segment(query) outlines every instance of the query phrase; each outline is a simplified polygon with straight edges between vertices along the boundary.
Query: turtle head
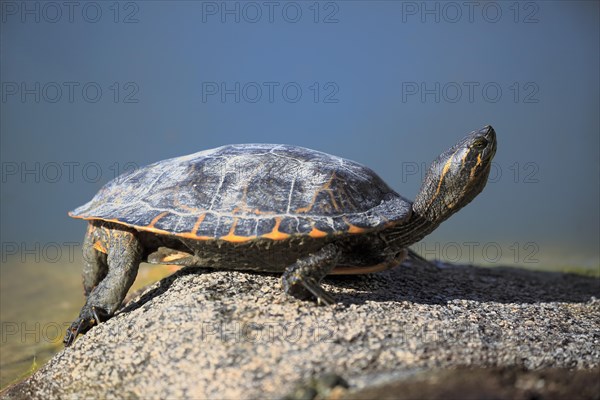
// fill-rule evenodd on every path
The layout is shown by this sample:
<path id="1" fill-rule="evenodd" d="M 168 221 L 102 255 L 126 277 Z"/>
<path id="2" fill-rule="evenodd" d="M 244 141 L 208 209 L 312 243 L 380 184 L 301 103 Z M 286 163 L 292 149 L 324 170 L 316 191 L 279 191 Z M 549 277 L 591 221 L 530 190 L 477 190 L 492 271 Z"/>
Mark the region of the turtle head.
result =
<path id="1" fill-rule="evenodd" d="M 447 151 L 441 154 L 431 165 L 426 175 L 419 193 L 413 204 L 413 211 L 435 225 L 439 224 L 473 200 L 483 189 L 486 185 L 492 160 L 496 151 L 496 135 L 494 129 L 489 125 L 480 130 L 472 132 Z"/>

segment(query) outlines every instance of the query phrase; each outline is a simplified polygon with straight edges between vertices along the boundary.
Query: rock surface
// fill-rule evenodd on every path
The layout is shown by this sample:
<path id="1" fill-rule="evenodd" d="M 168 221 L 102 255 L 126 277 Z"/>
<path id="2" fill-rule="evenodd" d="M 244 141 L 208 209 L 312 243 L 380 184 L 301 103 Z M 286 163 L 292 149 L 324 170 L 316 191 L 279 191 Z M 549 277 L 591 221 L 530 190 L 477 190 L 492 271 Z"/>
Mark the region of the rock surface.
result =
<path id="1" fill-rule="evenodd" d="M 517 367 L 505 368 L 461 368 L 449 370 L 439 370 L 417 373 L 412 376 L 393 379 L 386 383 L 375 385 L 358 390 L 344 390 L 337 386 L 327 394 L 329 399 L 360 400 L 369 399 L 388 400 L 403 400 L 416 399 L 438 400 L 456 399 L 467 400 L 492 399 L 496 400 L 585 399 L 600 399 L 600 369 L 584 370 L 547 369 L 536 371 L 525 371 Z"/>
<path id="2" fill-rule="evenodd" d="M 411 264 L 369 276 L 327 278 L 323 286 L 340 302 L 334 306 L 320 307 L 288 298 L 281 289 L 279 276 L 186 268 L 150 287 L 124 307 L 117 316 L 93 329 L 55 357 L 31 377 L 5 391 L 4 398 L 226 398 L 280 398 L 292 391 L 299 381 L 328 373 L 341 375 L 351 387 L 337 394 L 343 398 L 386 382 L 418 373 L 460 368 L 495 367 L 521 371 L 563 368 L 584 373 L 600 365 L 600 280 L 583 276 L 505 268 L 487 268 L 456 266 L 435 269 Z M 464 373 L 463 378 L 476 383 L 478 374 Z M 392 383 L 389 390 L 401 390 Z"/>

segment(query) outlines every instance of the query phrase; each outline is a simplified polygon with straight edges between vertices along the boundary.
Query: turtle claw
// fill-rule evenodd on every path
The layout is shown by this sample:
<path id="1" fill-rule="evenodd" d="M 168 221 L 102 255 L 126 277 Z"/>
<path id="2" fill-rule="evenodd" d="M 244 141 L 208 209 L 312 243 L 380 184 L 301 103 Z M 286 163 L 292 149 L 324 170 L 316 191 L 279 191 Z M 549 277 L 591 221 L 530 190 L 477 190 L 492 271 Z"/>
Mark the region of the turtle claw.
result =
<path id="1" fill-rule="evenodd" d="M 96 322 L 96 324 L 104 322 L 110 319 L 110 314 L 109 316 L 108 312 L 103 309 L 98 307 L 92 306 L 91 309 L 92 315 L 93 315 Z"/>
<path id="2" fill-rule="evenodd" d="M 296 298 L 305 300 L 306 299 L 315 298 L 318 305 L 330 305 L 335 304 L 335 300 L 318 284 L 316 280 L 310 277 L 302 276 L 292 276 L 294 277 L 288 280 L 284 279 L 284 287 L 286 292 Z"/>
<path id="3" fill-rule="evenodd" d="M 66 332 L 66 334 L 63 340 L 64 347 L 69 347 L 73 343 L 75 339 L 80 333 L 83 333 L 90 328 L 91 321 L 85 320 L 79 317 L 78 320 L 73 322 L 70 327 Z"/>
<path id="4" fill-rule="evenodd" d="M 336 303 L 332 296 L 327 293 L 314 279 L 310 278 L 300 279 L 300 284 L 316 298 L 319 305 L 323 304 L 324 305 L 331 305 Z"/>
<path id="5" fill-rule="evenodd" d="M 78 319 L 74 321 L 66 332 L 66 334 L 63 340 L 65 347 L 69 347 L 75 340 L 79 334 L 84 334 L 94 326 L 109 319 L 110 315 L 103 309 L 98 307 L 93 306 L 91 307 L 86 307 L 82 310 Z"/>

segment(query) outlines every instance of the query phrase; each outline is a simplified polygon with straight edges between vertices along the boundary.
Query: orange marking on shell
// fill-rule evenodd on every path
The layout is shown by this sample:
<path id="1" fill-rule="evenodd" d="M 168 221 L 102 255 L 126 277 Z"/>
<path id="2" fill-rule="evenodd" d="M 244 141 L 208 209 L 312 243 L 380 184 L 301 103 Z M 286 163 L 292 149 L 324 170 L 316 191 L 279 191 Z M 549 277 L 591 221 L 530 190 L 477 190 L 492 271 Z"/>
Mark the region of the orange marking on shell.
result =
<path id="1" fill-rule="evenodd" d="M 279 231 L 279 227 L 281 223 L 281 217 L 276 217 L 276 225 L 270 233 L 260 236 L 249 236 L 227 235 L 220 238 L 216 238 L 212 236 L 198 236 L 193 232 L 188 232 L 176 233 L 149 226 L 139 226 L 123 222 L 116 219 L 108 219 L 96 217 L 85 217 L 72 215 L 73 218 L 87 220 L 98 220 L 115 223 L 133 228 L 139 231 L 145 231 L 157 234 L 174 236 L 179 237 L 202 241 L 219 240 L 223 240 L 238 243 L 250 241 L 260 238 L 265 238 L 275 240 L 284 240 L 293 236 Z M 321 238 L 330 234 L 319 230 L 314 227 L 307 235 L 314 238 Z M 362 228 L 349 224 L 349 233 L 363 233 L 370 230 Z M 201 221 L 195 223 L 200 226 Z M 199 220 L 205 215 L 203 213 Z"/>
<path id="2" fill-rule="evenodd" d="M 241 243 L 246 242 L 252 240 L 256 238 L 256 236 L 251 236 L 245 237 L 247 236 L 229 235 L 221 237 L 218 239 L 223 240 L 235 243 Z"/>
<path id="3" fill-rule="evenodd" d="M 197 231 L 202 223 L 206 216 L 206 214 L 203 214 L 199 216 L 191 232 L 190 233 L 195 236 Z"/>
<path id="4" fill-rule="evenodd" d="M 317 197 L 322 191 L 329 190 L 332 182 L 335 177 L 335 171 L 331 176 L 329 180 L 318 190 L 315 193 L 311 201 L 307 206 L 296 209 L 296 213 L 305 213 L 311 210 L 314 206 L 316 202 Z M 333 199 L 333 196 L 331 192 L 330 193 L 331 198 L 334 202 L 334 206 L 337 210 L 337 205 Z"/>
<path id="5" fill-rule="evenodd" d="M 303 207 L 296 209 L 296 213 L 305 213 L 311 210 L 314 204 L 314 202 L 311 202 L 308 206 L 304 207 Z"/>
<path id="6" fill-rule="evenodd" d="M 189 232 L 176 233 L 167 231 L 162 229 L 151 227 L 138 226 L 127 224 L 121 223 L 124 225 L 131 226 L 137 229 L 142 231 L 146 231 L 158 234 L 166 235 L 170 235 L 180 237 L 193 239 L 198 240 L 214 240 L 214 237 L 206 236 L 198 236 Z"/>
<path id="7" fill-rule="evenodd" d="M 284 240 L 290 237 L 290 235 L 279 231 L 279 228 L 281 223 L 282 217 L 278 217 L 274 219 L 276 222 L 274 227 L 272 231 L 270 233 L 260 236 L 262 237 L 274 240 Z"/>
<path id="8" fill-rule="evenodd" d="M 356 225 L 349 224 L 348 232 L 352 234 L 363 233 L 367 230 L 366 229 L 355 226 Z"/>
<path id="9" fill-rule="evenodd" d="M 185 210 L 194 213 L 200 214 L 204 212 L 204 210 L 189 206 L 180 202 L 178 198 L 179 197 L 175 197 L 174 196 L 173 201 L 174 206 Z"/>
<path id="10" fill-rule="evenodd" d="M 214 237 L 206 236 L 193 236 L 186 234 L 176 234 L 176 236 L 178 236 L 186 238 L 190 238 L 203 241 L 214 240 L 216 239 Z"/>
<path id="11" fill-rule="evenodd" d="M 186 238 L 203 241 L 214 240 L 219 239 L 211 236 L 198 236 L 190 232 L 176 233 L 153 227 L 147 226 L 140 226 L 123 222 L 115 219 L 109 219 L 94 217 L 73 216 L 73 218 L 87 220 L 99 220 L 107 222 L 112 222 L 117 223 L 121 225 L 131 227 L 139 231 L 145 231 L 149 232 L 163 235 L 167 235 Z M 248 241 L 256 238 L 256 236 L 251 236 L 249 237 L 243 237 Z"/>
<path id="12" fill-rule="evenodd" d="M 152 220 L 148 226 L 148 228 L 153 228 L 156 223 L 167 214 L 168 214 L 168 211 L 165 211 L 159 214 Z"/>
<path id="13" fill-rule="evenodd" d="M 255 209 L 251 211 L 253 212 L 252 213 L 256 214 L 257 215 L 270 215 L 274 214 L 272 212 L 268 212 L 268 211 L 266 212 L 258 210 L 260 209 Z"/>
<path id="14" fill-rule="evenodd" d="M 107 254 L 108 252 L 105 246 L 98 240 L 93 244 L 93 248 L 102 253 Z"/>
<path id="15" fill-rule="evenodd" d="M 348 221 L 346 217 L 344 217 L 343 220 L 348 226 L 348 233 L 355 234 L 359 233 L 363 233 L 367 231 L 365 228 L 361 228 L 357 226 L 352 224 Z"/>
<path id="16" fill-rule="evenodd" d="M 253 237 L 250 237 L 235 235 L 235 229 L 239 220 L 239 218 L 235 217 L 231 227 L 227 235 L 218 238 L 221 240 L 225 240 L 225 241 L 238 243 L 247 241 L 251 239 Z"/>
<path id="17" fill-rule="evenodd" d="M 332 191 L 328 188 L 329 189 L 326 189 L 329 195 L 331 201 L 335 210 L 338 211 L 340 210 L 339 206 Z"/>
<path id="18" fill-rule="evenodd" d="M 321 238 L 327 236 L 327 232 L 322 231 L 317 229 L 318 228 L 313 227 L 311 231 L 307 234 L 311 237 L 316 238 Z"/>
<path id="19" fill-rule="evenodd" d="M 195 213 L 200 213 L 204 212 L 204 210 L 188 206 L 184 204 L 180 203 L 177 205 L 181 208 L 186 210 L 187 211 Z"/>

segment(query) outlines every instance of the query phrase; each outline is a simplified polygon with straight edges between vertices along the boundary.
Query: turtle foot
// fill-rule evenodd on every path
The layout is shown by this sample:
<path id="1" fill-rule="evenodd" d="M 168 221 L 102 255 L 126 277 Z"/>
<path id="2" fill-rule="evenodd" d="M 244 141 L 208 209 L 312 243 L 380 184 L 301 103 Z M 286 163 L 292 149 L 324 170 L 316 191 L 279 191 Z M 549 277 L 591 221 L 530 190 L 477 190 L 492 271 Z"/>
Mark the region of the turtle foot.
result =
<path id="1" fill-rule="evenodd" d="M 316 252 L 298 260 L 298 261 L 287 268 L 282 277 L 282 281 L 285 292 L 299 299 L 316 299 L 318 304 L 329 305 L 335 304 L 335 300 L 321 287 L 320 282 L 332 269 L 336 264 L 341 252 L 332 244 L 328 244 Z"/>
<path id="2" fill-rule="evenodd" d="M 97 324 L 107 321 L 111 316 L 103 308 L 92 306 L 91 307 L 86 305 L 81 311 L 79 316 L 71 325 L 69 329 L 67 329 L 66 334 L 63 340 L 65 347 L 69 347 L 75 340 L 79 334 L 84 334 Z"/>

